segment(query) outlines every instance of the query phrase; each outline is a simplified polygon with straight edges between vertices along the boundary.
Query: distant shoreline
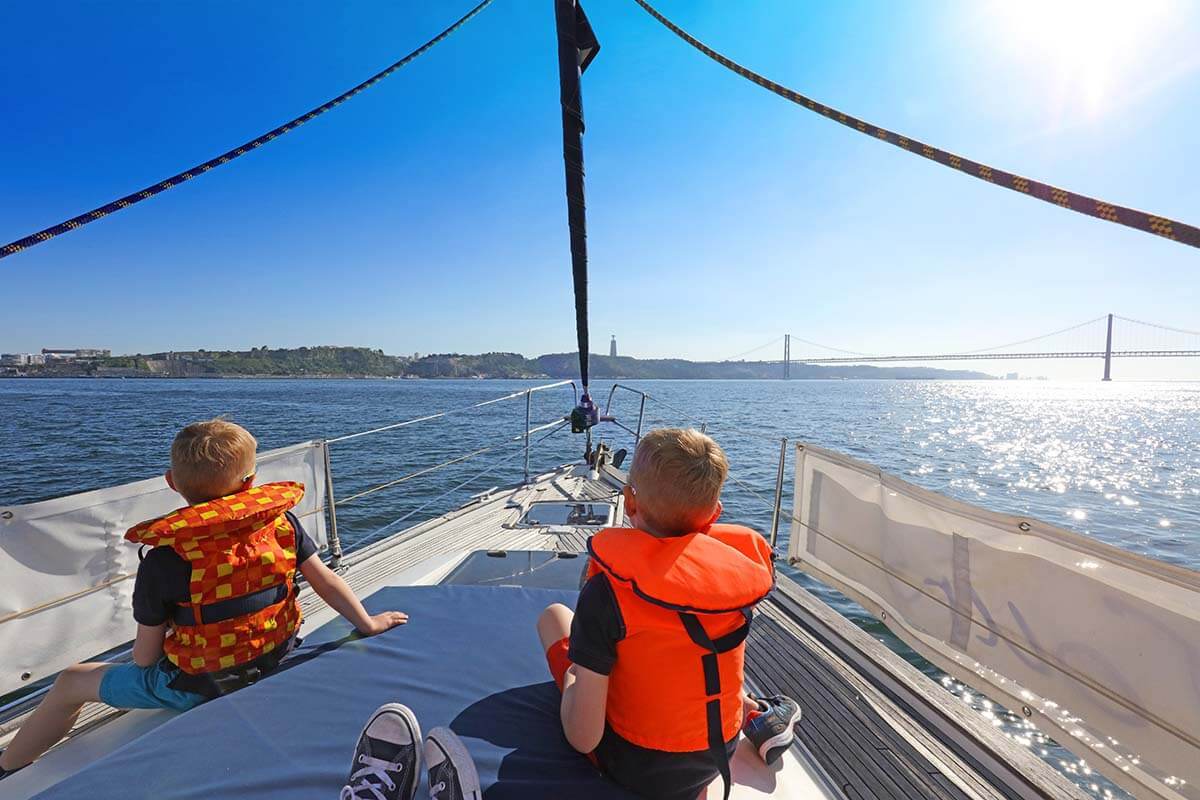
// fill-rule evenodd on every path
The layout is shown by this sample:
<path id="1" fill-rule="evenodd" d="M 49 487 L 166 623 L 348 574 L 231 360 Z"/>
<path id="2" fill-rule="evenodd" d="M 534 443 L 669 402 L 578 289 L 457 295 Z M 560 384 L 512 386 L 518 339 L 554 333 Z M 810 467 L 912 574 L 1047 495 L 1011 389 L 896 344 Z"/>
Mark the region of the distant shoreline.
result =
<path id="1" fill-rule="evenodd" d="M 408 382 L 450 381 L 457 382 L 486 381 L 550 381 L 563 379 L 549 376 L 467 376 L 407 377 L 337 374 L 311 375 L 274 375 L 270 374 L 250 375 L 157 376 L 67 375 L 46 374 L 28 375 L 0 375 L 0 380 L 93 380 L 114 381 L 125 380 L 153 382 L 158 381 L 201 380 L 207 381 L 280 380 L 350 380 Z M 748 378 L 744 377 L 658 377 L 636 376 L 592 376 L 604 381 L 641 380 L 670 381 L 740 381 L 769 382 L 798 381 L 815 382 L 872 381 L 997 381 L 1002 380 L 991 375 L 983 378 L 933 377 L 792 377 L 785 379 L 777 377 Z M 1025 379 L 1021 381 L 1047 380 L 1041 377 Z"/>
<path id="2" fill-rule="evenodd" d="M 184 378 L 272 379 L 277 378 L 338 379 L 482 379 L 558 380 L 577 376 L 578 356 L 574 353 L 547 354 L 531 358 L 516 353 L 389 355 L 375 348 L 324 346 L 272 349 L 265 347 L 242 351 L 170 351 L 161 353 L 67 359 L 49 359 L 45 364 L 0 364 L 0 377 L 147 379 Z M 699 362 L 680 359 L 648 359 L 594 354 L 590 357 L 591 377 L 604 380 L 778 380 L 784 377 L 784 364 L 773 361 L 739 361 Z M 816 365 L 794 360 L 789 366 L 789 380 L 844 379 L 993 380 L 997 377 L 976 371 L 943 369 L 923 366 L 878 366 L 867 364 Z"/>

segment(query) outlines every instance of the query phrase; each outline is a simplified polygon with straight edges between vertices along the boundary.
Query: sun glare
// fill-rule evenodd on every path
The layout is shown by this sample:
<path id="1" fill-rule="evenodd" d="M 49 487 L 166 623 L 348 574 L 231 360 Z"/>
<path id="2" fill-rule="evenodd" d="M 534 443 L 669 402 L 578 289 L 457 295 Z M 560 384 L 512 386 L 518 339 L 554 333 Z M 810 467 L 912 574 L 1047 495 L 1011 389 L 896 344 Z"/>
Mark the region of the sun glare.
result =
<path id="1" fill-rule="evenodd" d="M 1097 116 L 1112 109 L 1119 92 L 1129 88 L 1136 75 L 1144 72 L 1145 62 L 1155 57 L 1154 48 L 1169 33 L 1172 21 L 1182 9 L 1178 0 L 993 0 L 987 4 L 988 26 L 1003 46 L 1025 65 L 1043 74 L 1060 107 Z"/>

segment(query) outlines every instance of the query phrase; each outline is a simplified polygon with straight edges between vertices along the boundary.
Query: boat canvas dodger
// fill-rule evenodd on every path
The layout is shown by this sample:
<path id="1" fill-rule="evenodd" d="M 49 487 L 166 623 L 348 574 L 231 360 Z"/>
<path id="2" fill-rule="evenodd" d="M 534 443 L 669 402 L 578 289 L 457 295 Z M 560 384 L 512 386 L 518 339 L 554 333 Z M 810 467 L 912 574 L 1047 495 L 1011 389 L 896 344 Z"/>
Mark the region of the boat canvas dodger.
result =
<path id="1" fill-rule="evenodd" d="M 942 669 L 1027 717 L 1136 796 L 1200 799 L 1200 574 L 1150 559 L 1035 520 L 990 512 L 923 489 L 840 454 L 801 444 L 796 448 L 795 503 L 789 550 L 789 561 L 861 603 L 907 643 Z"/>
<path id="2" fill-rule="evenodd" d="M 6 585 L 0 596 L 0 652 L 6 654 L 0 667 L 0 696 L 19 690 L 74 664 L 126 643 L 132 634 L 129 612 L 139 550 L 124 540 L 125 531 L 136 523 L 168 513 L 185 503 L 160 477 L 34 503 L 0 509 L 0 570 Z M 305 485 L 305 496 L 294 512 L 322 550 L 329 546 L 326 517 L 327 473 L 326 444 L 318 440 L 260 453 L 257 464 L 258 481 L 295 480 Z"/>

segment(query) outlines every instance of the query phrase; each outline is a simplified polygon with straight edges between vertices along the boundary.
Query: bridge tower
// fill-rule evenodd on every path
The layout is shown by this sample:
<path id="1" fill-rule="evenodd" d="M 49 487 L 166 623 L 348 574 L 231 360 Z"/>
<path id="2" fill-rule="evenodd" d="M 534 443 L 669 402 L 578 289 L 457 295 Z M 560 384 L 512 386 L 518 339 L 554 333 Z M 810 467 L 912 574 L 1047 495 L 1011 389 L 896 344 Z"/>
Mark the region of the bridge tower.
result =
<path id="1" fill-rule="evenodd" d="M 1111 381 L 1112 334 L 1113 330 L 1113 319 L 1114 315 L 1111 313 L 1107 315 L 1107 327 L 1106 342 L 1104 360 L 1104 371 L 1102 380 L 1106 382 Z"/>
<path id="2" fill-rule="evenodd" d="M 615 335 L 612 335 L 610 343 L 609 358 L 616 358 L 618 354 L 616 339 Z"/>
<path id="3" fill-rule="evenodd" d="M 786 380 L 790 379 L 790 334 L 785 334 L 784 341 L 783 370 L 783 379 Z"/>

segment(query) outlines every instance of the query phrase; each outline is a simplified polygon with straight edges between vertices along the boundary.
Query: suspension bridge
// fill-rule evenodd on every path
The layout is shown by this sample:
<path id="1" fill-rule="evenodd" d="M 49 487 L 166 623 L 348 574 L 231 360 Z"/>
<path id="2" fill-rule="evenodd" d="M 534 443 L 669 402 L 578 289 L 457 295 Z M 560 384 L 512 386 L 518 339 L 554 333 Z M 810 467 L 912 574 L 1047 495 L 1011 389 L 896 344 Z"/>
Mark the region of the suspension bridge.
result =
<path id="1" fill-rule="evenodd" d="M 780 364 L 783 379 L 790 378 L 792 364 L 861 364 L 899 362 L 980 361 L 1074 359 L 1094 359 L 1103 361 L 1103 381 L 1112 379 L 1112 359 L 1117 358 L 1200 358 L 1200 332 L 1129 318 L 1114 314 L 1108 314 L 1081 323 L 1040 335 L 991 347 L 959 352 L 901 353 L 884 354 L 859 352 L 830 346 L 789 334 L 785 334 L 724 361 L 745 360 L 746 356 L 777 346 L 782 342 L 783 352 L 781 360 L 768 359 L 763 363 Z M 792 355 L 793 341 L 807 348 L 804 355 Z"/>

